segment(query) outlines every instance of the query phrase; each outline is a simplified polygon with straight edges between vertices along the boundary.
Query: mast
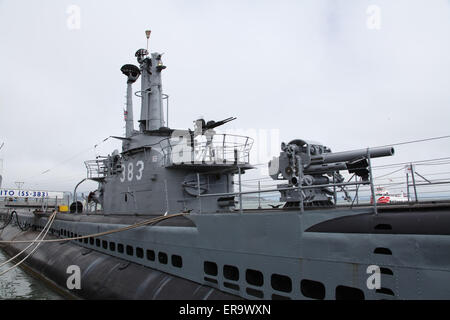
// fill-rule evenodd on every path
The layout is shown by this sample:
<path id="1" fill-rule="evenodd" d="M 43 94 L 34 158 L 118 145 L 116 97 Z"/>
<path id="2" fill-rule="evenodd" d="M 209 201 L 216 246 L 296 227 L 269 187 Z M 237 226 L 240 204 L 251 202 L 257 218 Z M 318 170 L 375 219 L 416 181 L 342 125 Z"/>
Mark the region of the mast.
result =
<path id="1" fill-rule="evenodd" d="M 127 65 L 122 66 L 121 70 L 123 74 L 127 76 L 127 85 L 126 108 L 125 116 L 126 128 L 126 139 L 132 136 L 134 132 L 133 117 L 132 93 L 132 84 L 139 78 L 140 72 L 139 68 L 137 66 L 129 64 L 125 64 Z"/>
<path id="2" fill-rule="evenodd" d="M 150 55 L 147 49 L 139 49 L 135 55 L 140 66 L 141 75 L 141 107 L 140 128 L 141 132 L 146 131 L 157 130 L 165 125 L 162 99 L 162 86 L 161 71 L 167 67 L 163 65 L 161 58 L 162 54 L 155 52 Z M 150 35 L 149 30 L 146 33 L 148 39 Z"/>

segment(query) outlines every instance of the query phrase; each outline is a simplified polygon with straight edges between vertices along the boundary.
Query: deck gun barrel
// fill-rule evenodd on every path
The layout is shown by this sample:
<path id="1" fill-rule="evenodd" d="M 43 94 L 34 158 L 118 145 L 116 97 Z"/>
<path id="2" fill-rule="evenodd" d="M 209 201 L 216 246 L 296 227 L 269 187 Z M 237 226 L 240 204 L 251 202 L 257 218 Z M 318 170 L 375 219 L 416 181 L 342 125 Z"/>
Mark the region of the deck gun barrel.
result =
<path id="1" fill-rule="evenodd" d="M 311 165 L 318 164 L 323 164 L 341 162 L 349 162 L 363 158 L 367 157 L 368 152 L 370 157 L 371 158 L 375 158 L 388 156 L 392 156 L 394 153 L 394 147 L 377 147 L 379 148 L 360 149 L 356 150 L 339 152 L 333 153 L 324 153 L 320 155 L 311 157 Z"/>
<path id="2" fill-rule="evenodd" d="M 203 129 L 203 133 L 208 130 L 218 127 L 225 124 L 226 123 L 232 121 L 236 119 L 236 117 L 230 117 L 228 118 L 220 121 L 216 121 L 212 120 L 207 122 Z"/>

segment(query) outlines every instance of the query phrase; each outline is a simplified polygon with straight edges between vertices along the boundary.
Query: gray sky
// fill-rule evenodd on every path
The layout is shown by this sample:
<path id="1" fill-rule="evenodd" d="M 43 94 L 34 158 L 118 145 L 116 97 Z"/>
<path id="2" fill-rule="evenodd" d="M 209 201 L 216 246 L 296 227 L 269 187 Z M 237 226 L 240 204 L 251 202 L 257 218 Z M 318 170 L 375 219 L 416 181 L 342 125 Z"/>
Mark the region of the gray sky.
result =
<path id="1" fill-rule="evenodd" d="M 360 148 L 450 134 L 450 0 L 416 1 L 335 1 L 241 1 L 122 1 L 0 0 L 0 142 L 6 142 L 0 154 L 3 159 L 3 187 L 13 187 L 15 181 L 24 181 L 26 189 L 69 190 L 85 175 L 84 160 L 107 154 L 121 144 L 110 140 L 93 150 L 93 146 L 110 135 L 122 135 L 126 82 L 119 68 L 126 63 L 136 64 L 134 52 L 146 44 L 144 30 L 151 29 L 150 50 L 165 53 L 163 60 L 168 67 L 163 73 L 164 89 L 170 96 L 169 126 L 175 128 L 192 127 L 192 121 L 202 114 L 207 120 L 238 116 L 227 128 L 244 130 L 278 130 L 281 141 L 303 138 L 319 141 L 336 151 Z M 444 157 L 450 156 L 449 139 L 397 148 L 395 158 L 377 160 L 377 164 Z M 69 5 L 80 7 L 80 29 L 68 29 Z M 371 4 L 380 10 L 379 30 L 368 27 L 368 22 L 373 16 L 367 10 Z M 140 115 L 139 99 L 134 98 L 135 120 Z M 269 154 L 277 155 L 278 147 Z M 139 90 L 139 82 L 133 89 Z"/>

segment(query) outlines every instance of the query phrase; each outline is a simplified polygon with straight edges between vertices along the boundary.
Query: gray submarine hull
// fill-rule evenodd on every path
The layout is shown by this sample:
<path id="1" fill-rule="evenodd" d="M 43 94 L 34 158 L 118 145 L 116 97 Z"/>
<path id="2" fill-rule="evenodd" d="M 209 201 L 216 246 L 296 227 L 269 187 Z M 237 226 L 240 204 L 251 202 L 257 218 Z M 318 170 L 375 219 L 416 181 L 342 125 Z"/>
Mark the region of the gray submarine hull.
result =
<path id="1" fill-rule="evenodd" d="M 94 250 L 81 247 L 74 243 L 66 241 L 64 242 L 42 243 L 40 248 L 25 261 L 25 270 L 42 280 L 48 285 L 67 298 L 79 298 L 91 300 L 223 300 L 233 300 L 242 298 L 207 286 L 141 265 L 99 252 Z M 9 225 L 2 231 L 1 240 L 32 240 L 37 237 L 38 231 L 21 231 L 17 226 Z M 69 275 L 66 268 L 71 265 L 78 265 L 81 270 L 81 288 L 69 290 L 66 283 Z M 27 246 L 24 242 L 15 244 L 2 244 L 1 248 L 9 256 L 13 256 Z M 48 236 L 47 239 L 57 239 L 53 236 Z"/>

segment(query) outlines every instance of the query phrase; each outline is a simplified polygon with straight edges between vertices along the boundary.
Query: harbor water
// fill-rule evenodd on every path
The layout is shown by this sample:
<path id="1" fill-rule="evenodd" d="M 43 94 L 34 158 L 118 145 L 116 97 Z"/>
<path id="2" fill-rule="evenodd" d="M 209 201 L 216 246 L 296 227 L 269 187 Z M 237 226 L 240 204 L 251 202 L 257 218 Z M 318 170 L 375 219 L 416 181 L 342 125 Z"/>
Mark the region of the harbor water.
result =
<path id="1" fill-rule="evenodd" d="M 7 299 L 34 300 L 60 300 L 65 298 L 53 290 L 41 280 L 37 279 L 29 274 L 19 267 L 17 267 L 0 276 L 0 299 L 3 300 Z M 0 250 L 0 262 L 4 262 L 10 258 Z M 14 264 L 8 263 L 8 264 L 0 268 L 0 272 L 4 271 Z"/>

